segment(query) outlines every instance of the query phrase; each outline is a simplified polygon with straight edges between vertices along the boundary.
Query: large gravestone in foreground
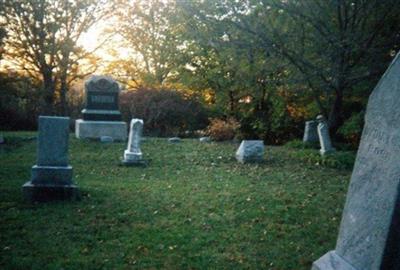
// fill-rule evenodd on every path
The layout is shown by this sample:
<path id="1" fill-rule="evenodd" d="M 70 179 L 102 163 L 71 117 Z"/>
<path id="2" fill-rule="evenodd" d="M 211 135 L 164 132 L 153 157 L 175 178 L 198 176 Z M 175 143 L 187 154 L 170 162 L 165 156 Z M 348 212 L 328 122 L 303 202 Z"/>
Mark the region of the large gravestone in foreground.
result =
<path id="1" fill-rule="evenodd" d="M 378 84 L 371 95 L 368 103 L 364 128 L 353 172 L 341 223 L 336 249 L 327 253 L 313 264 L 313 270 L 400 270 L 400 264 L 400 53 L 395 59 Z"/>
<path id="2" fill-rule="evenodd" d="M 55 117 L 39 116 L 39 130 L 37 146 L 37 163 L 32 167 L 31 174 L 31 180 L 23 185 L 23 197 L 29 201 L 45 201 L 71 199 L 79 197 L 78 189 L 72 180 L 72 168 L 68 163 L 69 117 Z"/>
<path id="3" fill-rule="evenodd" d="M 121 114 L 119 110 L 119 92 L 120 90 L 118 84 L 110 78 L 105 76 L 98 76 L 94 75 L 85 84 L 85 88 L 86 100 L 85 107 L 82 111 L 82 115 L 83 119 L 78 119 L 75 124 L 76 130 L 76 137 L 81 138 L 98 139 L 103 136 L 107 136 L 111 137 L 115 140 L 125 140 L 127 136 L 127 127 L 125 122 L 121 121 Z"/>

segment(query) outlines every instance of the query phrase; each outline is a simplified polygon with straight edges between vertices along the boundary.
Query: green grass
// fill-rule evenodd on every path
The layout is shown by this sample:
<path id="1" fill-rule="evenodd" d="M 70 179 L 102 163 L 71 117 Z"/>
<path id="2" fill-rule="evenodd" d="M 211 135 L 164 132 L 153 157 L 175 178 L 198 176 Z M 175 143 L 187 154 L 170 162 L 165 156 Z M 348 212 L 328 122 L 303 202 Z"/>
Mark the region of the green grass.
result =
<path id="1" fill-rule="evenodd" d="M 71 137 L 69 154 L 75 180 L 83 194 L 82 200 L 75 202 L 58 202 L 43 204 L 29 204 L 22 201 L 21 186 L 30 178 L 30 168 L 35 162 L 36 142 L 30 138 L 34 133 L 4 133 L 11 145 L 0 148 L 0 269 L 274 269 L 309 270 L 312 262 L 334 247 L 351 170 L 328 168 L 310 163 L 295 156 L 298 149 L 266 146 L 265 163 L 256 165 L 244 165 L 236 163 L 234 156 L 237 145 L 229 143 L 200 144 L 197 140 L 186 139 L 180 144 L 168 144 L 165 139 L 149 139 L 142 144 L 142 151 L 150 163 L 147 168 L 118 166 L 126 143 L 103 144 L 91 141 L 79 141 Z"/>

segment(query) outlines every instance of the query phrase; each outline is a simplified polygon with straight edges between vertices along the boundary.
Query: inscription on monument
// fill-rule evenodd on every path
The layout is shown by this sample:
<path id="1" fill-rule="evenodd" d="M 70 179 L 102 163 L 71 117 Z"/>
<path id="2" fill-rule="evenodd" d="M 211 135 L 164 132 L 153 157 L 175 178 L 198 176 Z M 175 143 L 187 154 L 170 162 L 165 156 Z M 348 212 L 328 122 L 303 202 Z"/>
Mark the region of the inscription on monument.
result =
<path id="1" fill-rule="evenodd" d="M 91 101 L 95 103 L 114 103 L 115 101 L 114 97 L 112 96 L 91 96 Z"/>

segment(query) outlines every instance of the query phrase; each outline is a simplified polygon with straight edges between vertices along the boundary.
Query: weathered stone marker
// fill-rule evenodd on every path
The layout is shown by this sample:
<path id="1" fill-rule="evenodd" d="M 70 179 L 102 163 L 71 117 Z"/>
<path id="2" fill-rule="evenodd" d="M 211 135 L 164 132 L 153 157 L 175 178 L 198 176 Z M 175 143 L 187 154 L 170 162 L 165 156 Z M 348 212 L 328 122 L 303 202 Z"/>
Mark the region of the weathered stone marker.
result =
<path id="1" fill-rule="evenodd" d="M 77 138 L 82 138 L 99 139 L 103 136 L 108 136 L 113 138 L 113 140 L 125 140 L 127 136 L 127 130 L 126 123 L 121 120 L 121 114 L 119 111 L 119 87 L 116 81 L 107 76 L 97 76 L 95 75 L 85 82 L 85 88 L 86 100 L 85 107 L 82 111 L 83 119 L 78 119 L 75 126 Z"/>
<path id="2" fill-rule="evenodd" d="M 305 127 L 303 139 L 303 142 L 308 143 L 314 143 L 319 141 L 318 133 L 317 130 L 318 122 L 313 120 L 311 121 L 306 121 L 305 123 Z"/>
<path id="3" fill-rule="evenodd" d="M 180 143 L 181 142 L 181 138 L 177 137 L 172 137 L 168 139 L 168 142 L 171 143 Z"/>
<path id="4" fill-rule="evenodd" d="M 332 145 L 329 132 L 329 128 L 327 123 L 322 115 L 321 115 L 317 117 L 318 122 L 318 135 L 321 148 L 320 151 L 321 155 L 324 155 L 330 153 L 337 151 L 336 150 Z"/>
<path id="5" fill-rule="evenodd" d="M 240 145 L 235 155 L 237 160 L 241 163 L 246 163 L 259 162 L 263 161 L 264 149 L 264 144 L 262 140 L 243 140 Z"/>
<path id="6" fill-rule="evenodd" d="M 39 116 L 39 132 L 37 146 L 37 164 L 32 167 L 31 176 L 31 180 L 23 185 L 23 192 L 24 198 L 30 201 L 44 201 L 70 199 L 78 198 L 79 195 L 77 186 L 72 182 L 72 168 L 68 163 L 69 117 L 57 117 Z"/>
<path id="7" fill-rule="evenodd" d="M 123 163 L 126 165 L 145 165 L 146 163 L 143 159 L 142 157 L 142 153 L 140 148 L 140 144 L 142 139 L 143 124 L 143 120 L 141 119 L 132 119 L 130 125 L 130 130 L 128 144 L 127 148 L 124 152 L 124 156 Z"/>
<path id="8" fill-rule="evenodd" d="M 396 270 L 400 269 L 400 54 L 398 54 L 370 96 L 365 117 L 365 124 L 354 168 L 343 214 L 338 238 L 335 250 L 329 252 L 314 263 L 312 269 L 317 270 Z"/>

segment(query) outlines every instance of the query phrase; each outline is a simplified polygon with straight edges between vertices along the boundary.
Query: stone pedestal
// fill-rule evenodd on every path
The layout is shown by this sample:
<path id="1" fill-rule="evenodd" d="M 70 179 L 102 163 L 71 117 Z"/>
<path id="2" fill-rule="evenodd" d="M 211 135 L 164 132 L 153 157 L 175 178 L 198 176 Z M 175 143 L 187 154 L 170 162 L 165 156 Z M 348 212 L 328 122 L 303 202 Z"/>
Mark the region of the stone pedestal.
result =
<path id="1" fill-rule="evenodd" d="M 83 119 L 79 119 L 76 121 L 75 128 L 76 137 L 80 139 L 99 139 L 102 137 L 107 136 L 112 137 L 113 140 L 126 140 L 127 136 L 127 128 L 126 123 L 121 121 L 121 114 L 119 111 L 119 86 L 114 80 L 109 77 L 103 76 L 92 76 L 89 80 L 85 82 L 85 86 L 86 100 L 85 107 L 82 111 L 82 115 Z"/>
<path id="2" fill-rule="evenodd" d="M 264 149 L 264 144 L 262 140 L 243 140 L 240 145 L 236 153 L 236 159 L 241 163 L 248 163 L 261 162 L 263 161 Z"/>
<path id="3" fill-rule="evenodd" d="M 120 121 L 86 121 L 81 119 L 77 119 L 75 123 L 75 134 L 78 139 L 99 139 L 104 136 L 112 137 L 113 140 L 125 141 L 127 137 L 127 123 Z"/>
<path id="4" fill-rule="evenodd" d="M 39 130 L 37 150 L 37 164 L 32 167 L 30 181 L 24 184 L 22 188 L 24 199 L 32 202 L 37 201 L 42 202 L 56 200 L 76 199 L 79 198 L 79 191 L 77 186 L 73 183 L 72 178 L 73 171 L 71 166 L 68 165 L 68 149 L 69 127 L 69 118 L 65 117 L 53 117 L 39 116 Z"/>
<path id="5" fill-rule="evenodd" d="M 140 145 L 142 137 L 143 125 L 143 120 L 139 119 L 131 119 L 129 138 L 127 148 L 124 152 L 124 155 L 123 164 L 128 165 L 146 165 L 146 162 L 143 160 Z"/>
<path id="6" fill-rule="evenodd" d="M 305 143 L 315 143 L 319 141 L 318 132 L 317 130 L 318 122 L 313 120 L 311 121 L 306 121 L 305 124 L 305 128 L 304 132 L 303 141 Z"/>

